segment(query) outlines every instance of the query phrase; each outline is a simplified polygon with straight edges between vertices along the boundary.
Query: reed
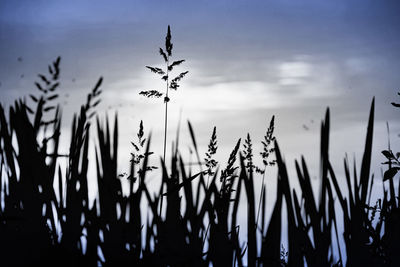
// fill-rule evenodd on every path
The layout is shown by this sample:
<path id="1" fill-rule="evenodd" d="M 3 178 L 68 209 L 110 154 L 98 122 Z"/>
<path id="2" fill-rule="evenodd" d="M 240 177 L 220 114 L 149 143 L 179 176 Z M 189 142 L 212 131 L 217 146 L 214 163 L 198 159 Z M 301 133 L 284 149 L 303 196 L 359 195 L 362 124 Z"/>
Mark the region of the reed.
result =
<path id="1" fill-rule="evenodd" d="M 164 115 L 164 136 L 163 155 L 163 159 L 165 162 L 166 148 L 167 137 L 168 119 L 168 102 L 170 101 L 169 92 L 171 90 L 176 90 L 180 87 L 179 82 L 187 75 L 188 71 L 181 72 L 180 74 L 175 77 L 171 79 L 170 77 L 171 73 L 175 67 L 181 65 L 186 60 L 181 60 L 173 61 L 170 65 L 172 54 L 173 44 L 171 41 L 171 32 L 170 27 L 168 24 L 167 34 L 165 40 L 165 51 L 163 48 L 159 48 L 159 55 L 163 58 L 165 65 L 165 69 L 150 66 L 146 66 L 147 69 L 156 74 L 160 75 L 162 80 L 165 81 L 166 86 L 165 93 L 161 93 L 160 91 L 156 90 L 141 91 L 139 94 L 149 98 L 156 97 L 154 98 L 159 98 L 164 95 L 165 112 Z"/>

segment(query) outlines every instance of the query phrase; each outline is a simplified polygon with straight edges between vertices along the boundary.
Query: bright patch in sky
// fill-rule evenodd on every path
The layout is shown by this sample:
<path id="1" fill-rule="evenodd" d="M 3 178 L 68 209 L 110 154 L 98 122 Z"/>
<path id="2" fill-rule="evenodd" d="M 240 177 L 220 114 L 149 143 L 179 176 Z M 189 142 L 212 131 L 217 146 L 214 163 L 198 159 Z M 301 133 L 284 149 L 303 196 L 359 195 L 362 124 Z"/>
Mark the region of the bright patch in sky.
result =
<path id="1" fill-rule="evenodd" d="M 282 63 L 279 67 L 280 75 L 280 84 L 283 85 L 300 85 L 304 84 L 304 80 L 308 78 L 310 76 L 311 72 L 311 66 L 307 62 L 297 61 L 294 61 L 290 62 L 286 62 Z"/>

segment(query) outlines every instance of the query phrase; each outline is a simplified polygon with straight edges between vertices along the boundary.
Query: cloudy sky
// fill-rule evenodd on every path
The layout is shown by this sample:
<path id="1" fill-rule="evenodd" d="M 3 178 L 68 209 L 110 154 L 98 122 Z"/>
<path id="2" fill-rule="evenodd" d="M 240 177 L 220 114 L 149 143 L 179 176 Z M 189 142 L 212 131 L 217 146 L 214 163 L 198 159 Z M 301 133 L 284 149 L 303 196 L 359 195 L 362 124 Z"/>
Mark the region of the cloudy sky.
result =
<path id="1" fill-rule="evenodd" d="M 318 175 L 319 136 L 320 122 L 328 105 L 331 111 L 331 150 L 333 165 L 342 170 L 342 158 L 346 152 L 361 161 L 369 108 L 372 98 L 376 98 L 374 171 L 379 172 L 379 163 L 383 160 L 379 152 L 387 145 L 386 120 L 390 124 L 392 145 L 399 147 L 400 126 L 398 120 L 399 112 L 389 104 L 396 99 L 400 84 L 400 4 L 394 0 L 347 0 L 325 1 L 312 0 L 228 1 L 218 0 L 180 1 L 176 0 L 150 1 L 12 1 L 2 0 L 0 4 L 0 100 L 6 106 L 17 98 L 36 92 L 34 85 L 38 73 L 46 73 L 48 64 L 58 56 L 62 56 L 60 94 L 64 117 L 63 123 L 65 140 L 68 136 L 72 114 L 77 111 L 100 76 L 104 76 L 102 102 L 98 107 L 99 115 L 119 113 L 121 139 L 121 170 L 129 159 L 130 140 L 134 139 L 140 120 L 144 121 L 146 131 L 151 130 L 153 134 L 153 151 L 162 155 L 164 105 L 161 99 L 147 99 L 137 94 L 142 90 L 154 89 L 163 90 L 164 84 L 154 74 L 145 69 L 146 65 L 163 66 L 157 49 L 164 44 L 167 25 L 171 25 L 174 59 L 187 59 L 177 70 L 189 71 L 178 91 L 171 93 L 169 137 L 174 138 L 181 116 L 181 148 L 184 153 L 190 143 L 185 122 L 190 119 L 195 129 L 201 152 L 205 152 L 213 126 L 217 126 L 219 149 L 217 158 L 225 163 L 237 139 L 245 137 L 248 132 L 252 135 L 256 152 L 261 150 L 260 140 L 265 132 L 272 114 L 276 116 L 276 135 L 289 166 L 293 166 L 293 160 L 303 154 L 308 159 L 314 174 Z"/>

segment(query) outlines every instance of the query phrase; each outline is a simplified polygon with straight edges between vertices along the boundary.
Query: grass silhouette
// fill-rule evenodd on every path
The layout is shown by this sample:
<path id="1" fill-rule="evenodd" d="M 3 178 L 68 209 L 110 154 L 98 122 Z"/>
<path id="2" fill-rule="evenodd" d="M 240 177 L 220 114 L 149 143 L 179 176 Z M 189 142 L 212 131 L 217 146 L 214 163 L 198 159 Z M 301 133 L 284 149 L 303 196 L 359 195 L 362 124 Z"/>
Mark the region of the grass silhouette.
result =
<path id="1" fill-rule="evenodd" d="M 321 144 L 320 155 L 321 165 L 319 199 L 314 194 L 306 161 L 303 157 L 295 165 L 301 191 L 296 191 L 290 186 L 290 178 L 278 144 L 273 136 L 274 118 L 272 119 L 263 144 L 264 165 L 276 164 L 278 170 L 276 199 L 271 215 L 267 214 L 264 181 L 261 188 L 261 197 L 256 205 L 254 178 L 265 174 L 252 164 L 252 142 L 249 134 L 246 139 L 244 151 L 240 151 L 241 138 L 237 141 L 225 167 L 219 171 L 218 162 L 212 159 L 217 149 L 216 127 L 213 132 L 205 159 L 204 169 L 194 174 L 177 149 L 173 150 L 169 170 L 162 159 L 160 164 L 162 184 L 157 192 L 150 191 L 146 183 L 147 172 L 153 168 L 149 163 L 151 136 L 144 139 L 143 124 L 139 127 L 138 142 L 132 144 L 135 149 L 130 167 L 128 195 L 123 195 L 121 179 L 126 179 L 117 173 L 118 135 L 118 119 L 115 115 L 112 129 L 109 119 L 100 120 L 95 110 L 100 98 L 101 77 L 72 121 L 69 155 L 59 155 L 58 150 L 60 133 L 61 113 L 57 105 L 45 106 L 55 97 L 47 96 L 51 90 L 40 87 L 41 95 L 30 97 L 38 105 L 34 111 L 24 100 L 16 100 L 7 113 L 0 105 L 0 189 L 2 201 L 0 212 L 0 261 L 2 266 L 38 266 L 42 265 L 69 266 L 306 266 L 400 266 L 398 226 L 400 222 L 399 192 L 395 192 L 392 169 L 397 172 L 397 165 L 389 163 L 399 158 L 389 150 L 383 153 L 389 162 L 385 177 L 388 186 L 377 203 L 371 207 L 370 201 L 374 177 L 370 174 L 374 119 L 374 99 L 371 104 L 362 163 L 359 172 L 356 166 L 351 170 L 349 160 L 344 160 L 345 177 L 337 177 L 329 159 L 330 109 L 321 124 Z M 93 205 L 88 202 L 89 160 L 95 160 L 98 192 Z M 41 79 L 50 88 L 57 88 L 60 58 L 48 69 L 53 80 Z M 243 198 L 246 202 L 246 225 L 238 225 L 239 204 Z M 193 127 L 188 123 L 194 150 L 200 163 L 200 158 Z M 95 159 L 89 159 L 89 138 L 95 138 Z M 57 162 L 58 157 L 67 157 L 68 166 L 64 170 Z M 288 242 L 286 249 L 282 247 L 281 233 L 287 230 Z M 342 192 L 338 180 L 346 180 L 347 192 Z M 53 111 L 51 124 L 42 115 Z M 158 211 L 165 197 L 165 215 Z M 96 117 L 95 130 L 91 122 Z M 271 160 L 270 155 L 274 153 L 276 160 Z M 58 186 L 54 186 L 54 179 L 58 179 Z M 345 246 L 338 246 L 343 238 Z M 246 239 L 240 238 L 242 230 Z M 149 208 L 144 211 L 140 209 L 145 206 Z"/>
<path id="2" fill-rule="evenodd" d="M 165 106 L 164 121 L 164 132 L 163 155 L 163 159 L 164 163 L 165 161 L 167 141 L 168 116 L 168 104 L 170 100 L 169 94 L 169 90 L 177 90 L 180 85 L 177 83 L 187 75 L 188 71 L 183 72 L 174 78 L 170 80 L 170 74 L 175 67 L 180 65 L 186 60 L 181 60 L 173 61 L 170 65 L 170 59 L 172 55 L 173 44 L 171 41 L 171 33 L 170 26 L 168 25 L 166 38 L 165 39 L 165 50 L 159 47 L 159 53 L 162 57 L 166 65 L 164 70 L 161 68 L 156 67 L 146 66 L 150 71 L 161 76 L 161 79 L 166 82 L 166 87 L 164 99 Z M 159 98 L 164 94 L 156 90 L 151 90 L 147 91 L 142 91 L 138 94 L 151 98 L 154 97 Z M 160 215 L 162 212 L 163 198 L 161 196 L 160 209 Z"/>
<path id="3" fill-rule="evenodd" d="M 161 79 L 166 82 L 166 87 L 164 99 L 165 107 L 164 130 L 163 160 L 165 161 L 166 149 L 167 130 L 168 124 L 168 103 L 170 100 L 169 94 L 169 90 L 176 90 L 181 86 L 177 83 L 187 75 L 188 71 L 183 72 L 174 78 L 170 79 L 170 72 L 177 66 L 181 65 L 186 60 L 180 60 L 174 61 L 170 64 L 172 54 L 173 44 L 171 41 L 171 32 L 170 27 L 168 24 L 167 34 L 165 40 L 165 50 L 159 47 L 159 53 L 162 57 L 166 66 L 164 70 L 161 68 L 156 67 L 146 66 L 150 71 L 161 76 Z M 164 94 L 156 90 L 149 90 L 147 91 L 142 91 L 138 94 L 151 98 L 153 97 L 160 98 Z"/>

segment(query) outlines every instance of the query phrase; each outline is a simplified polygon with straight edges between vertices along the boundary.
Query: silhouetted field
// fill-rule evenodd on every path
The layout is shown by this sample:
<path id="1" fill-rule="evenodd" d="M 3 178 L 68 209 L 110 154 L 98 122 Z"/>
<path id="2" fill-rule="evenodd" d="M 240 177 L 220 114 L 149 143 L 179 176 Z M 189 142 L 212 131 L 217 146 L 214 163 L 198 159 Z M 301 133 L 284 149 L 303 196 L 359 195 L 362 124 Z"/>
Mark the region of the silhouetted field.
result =
<path id="1" fill-rule="evenodd" d="M 388 159 L 383 192 L 376 204 L 370 202 L 374 178 L 370 173 L 374 120 L 374 100 L 371 105 L 362 164 L 352 167 L 348 159 L 344 159 L 345 177 L 336 177 L 329 158 L 329 139 L 330 117 L 329 108 L 321 125 L 321 139 L 320 158 L 321 164 L 319 196 L 314 195 L 306 162 L 303 158 L 295 164 L 297 176 L 289 179 L 286 166 L 273 133 L 274 123 L 272 119 L 265 136 L 262 158 L 264 166 L 258 167 L 253 164 L 252 139 L 248 136 L 242 145 L 240 138 L 234 147 L 226 166 L 217 163 L 213 158 L 217 148 L 215 128 L 206 155 L 199 155 L 193 130 L 189 123 L 195 153 L 203 171 L 194 173 L 181 156 L 177 147 L 173 149 L 171 162 L 159 164 L 161 185 L 157 192 L 150 191 L 146 183 L 146 175 L 157 166 L 149 166 L 151 136 L 145 138 L 142 125 L 138 134 L 138 142 L 134 142 L 130 172 L 125 176 L 117 172 L 118 120 L 116 116 L 112 129 L 108 120 L 100 121 L 95 112 L 101 93 L 101 78 L 89 95 L 87 100 L 73 120 L 68 155 L 59 154 L 61 113 L 58 104 L 59 57 L 49 68 L 49 75 L 40 75 L 39 94 L 30 96 L 31 100 L 17 100 L 7 113 L 0 105 L 0 171 L 1 175 L 0 244 L 0 266 L 7 266 L 141 266 L 271 266 L 342 266 L 345 261 L 347 266 L 400 266 L 400 227 L 399 192 L 395 192 L 393 177 L 399 169 L 399 154 L 395 155 L 389 150 L 382 153 Z M 276 201 L 271 214 L 267 214 L 264 179 L 261 188 L 261 199 L 256 198 L 254 178 L 261 179 L 268 165 L 276 165 L 278 169 Z M 98 193 L 93 205 L 89 204 L 88 179 L 97 179 Z M 241 227 L 238 223 L 239 202 L 244 199 L 247 205 L 246 224 Z M 89 158 L 89 138 L 95 139 L 96 158 Z M 129 179 L 129 195 L 123 195 L 121 179 Z M 95 162 L 96 170 L 93 177 L 88 176 L 89 160 Z M 288 182 L 297 178 L 302 192 L 295 191 Z M 288 242 L 286 247 L 282 247 L 281 234 L 287 230 Z M 60 168 L 59 158 L 67 158 L 67 168 Z M 344 240 L 345 245 L 339 246 L 339 240 Z M 347 182 L 339 187 L 339 181 Z M 147 205 L 148 211 L 140 210 Z M 339 188 L 347 188 L 345 193 Z"/>

